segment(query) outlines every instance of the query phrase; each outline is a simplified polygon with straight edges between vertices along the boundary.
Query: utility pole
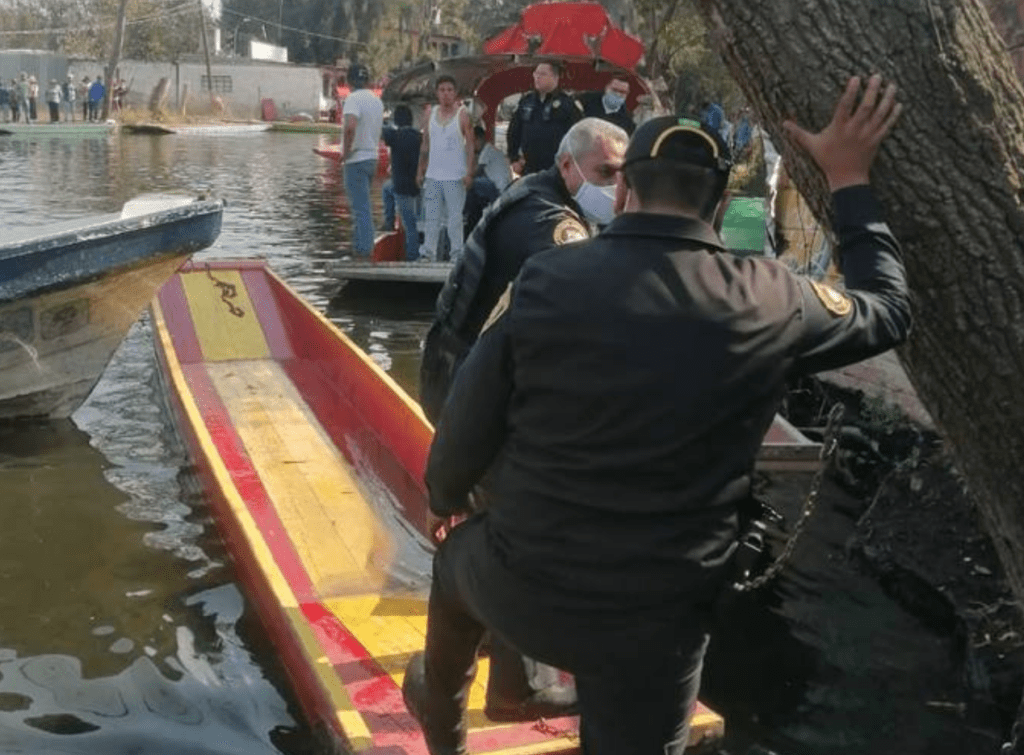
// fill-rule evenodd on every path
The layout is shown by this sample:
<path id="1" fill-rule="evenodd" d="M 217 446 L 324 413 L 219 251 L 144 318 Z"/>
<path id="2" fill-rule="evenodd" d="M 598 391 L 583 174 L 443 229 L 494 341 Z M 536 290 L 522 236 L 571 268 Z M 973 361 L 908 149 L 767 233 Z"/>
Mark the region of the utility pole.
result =
<path id="1" fill-rule="evenodd" d="M 206 29 L 205 16 L 202 0 L 197 0 L 199 5 L 200 19 L 200 25 L 207 75 L 207 86 L 211 105 L 214 105 L 214 95 L 212 85 L 212 73 Z M 126 0 L 121 1 L 126 3 Z"/>
<path id="2" fill-rule="evenodd" d="M 128 0 L 120 0 L 116 24 L 115 40 L 107 68 L 105 70 L 105 91 L 102 108 L 102 119 L 106 120 L 110 115 L 112 98 L 114 91 L 114 75 L 117 70 L 122 50 L 126 26 L 126 13 Z"/>

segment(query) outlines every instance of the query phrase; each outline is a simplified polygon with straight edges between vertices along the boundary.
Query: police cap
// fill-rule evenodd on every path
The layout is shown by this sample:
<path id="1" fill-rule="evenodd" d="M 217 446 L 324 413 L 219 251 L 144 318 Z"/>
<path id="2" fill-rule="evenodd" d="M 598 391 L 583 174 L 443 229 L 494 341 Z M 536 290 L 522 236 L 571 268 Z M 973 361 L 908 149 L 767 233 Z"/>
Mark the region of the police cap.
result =
<path id="1" fill-rule="evenodd" d="M 652 118 L 639 126 L 630 140 L 623 163 L 623 168 L 644 160 L 666 159 L 715 170 L 720 173 L 728 174 L 732 166 L 731 156 L 727 145 L 717 131 L 695 120 L 670 116 Z"/>

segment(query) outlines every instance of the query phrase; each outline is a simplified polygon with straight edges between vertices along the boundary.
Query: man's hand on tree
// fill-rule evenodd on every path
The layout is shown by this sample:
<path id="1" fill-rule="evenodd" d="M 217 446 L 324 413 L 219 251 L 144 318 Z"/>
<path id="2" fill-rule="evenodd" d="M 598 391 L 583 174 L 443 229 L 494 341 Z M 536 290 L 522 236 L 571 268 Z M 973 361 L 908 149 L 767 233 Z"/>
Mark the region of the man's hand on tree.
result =
<path id="1" fill-rule="evenodd" d="M 888 134 L 902 111 L 902 104 L 895 102 L 896 86 L 890 83 L 882 92 L 882 77 L 876 74 L 870 77 L 859 103 L 857 98 L 861 91 L 861 78 L 855 76 L 850 79 L 843 94 L 837 103 L 831 122 L 819 133 L 808 132 L 792 121 L 785 121 L 782 125 L 789 137 L 809 154 L 823 172 L 832 191 L 849 186 L 868 183 L 870 168 L 882 140 Z"/>

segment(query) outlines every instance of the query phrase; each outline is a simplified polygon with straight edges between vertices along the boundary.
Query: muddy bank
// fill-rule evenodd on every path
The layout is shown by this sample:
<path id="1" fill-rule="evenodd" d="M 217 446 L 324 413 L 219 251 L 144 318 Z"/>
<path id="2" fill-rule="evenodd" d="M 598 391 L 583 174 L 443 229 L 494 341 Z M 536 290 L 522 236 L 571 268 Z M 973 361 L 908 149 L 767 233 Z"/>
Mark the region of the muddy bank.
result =
<path id="1" fill-rule="evenodd" d="M 938 436 L 885 403 L 809 379 L 790 390 L 784 410 L 791 422 L 813 434 L 836 401 L 847 407 L 839 453 L 824 482 L 818 507 L 786 570 L 775 583 L 753 595 L 730 595 L 721 603 L 705 675 L 705 698 L 724 711 L 732 729 L 724 751 L 739 755 L 764 752 L 765 744 L 781 755 L 811 753 L 995 755 L 1011 726 L 1024 682 L 1024 625 L 1007 586 L 990 540 Z M 762 479 L 765 490 L 791 526 L 797 519 L 811 479 L 806 475 L 776 475 Z M 778 533 L 771 547 L 778 553 L 785 533 Z"/>

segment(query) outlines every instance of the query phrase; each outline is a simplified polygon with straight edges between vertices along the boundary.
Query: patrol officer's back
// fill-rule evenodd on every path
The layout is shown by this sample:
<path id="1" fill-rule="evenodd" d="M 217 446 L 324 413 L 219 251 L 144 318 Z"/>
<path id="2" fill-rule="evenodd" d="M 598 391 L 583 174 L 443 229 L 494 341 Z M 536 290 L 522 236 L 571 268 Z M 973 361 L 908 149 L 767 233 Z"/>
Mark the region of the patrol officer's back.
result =
<path id="1" fill-rule="evenodd" d="M 880 93 L 880 78 L 873 76 L 858 106 L 860 80 L 852 79 L 827 129 L 815 136 L 793 126 L 789 131 L 821 167 L 833 193 L 846 290 L 840 291 L 796 275 L 776 260 L 737 257 L 724 250 L 712 223 L 730 172 L 727 149 L 717 132 L 696 122 L 669 117 L 650 120 L 637 129 L 626 153 L 616 198 L 625 211 L 594 239 L 531 257 L 459 371 L 435 434 L 426 474 L 433 513 L 442 516 L 466 510 L 468 493 L 486 475 L 489 509 L 452 530 L 435 557 L 427 637 L 430 697 L 453 720 L 467 669 L 452 662 L 431 666 L 431 655 L 472 660 L 465 652 L 487 627 L 533 658 L 574 673 L 579 693 L 583 750 L 593 755 L 676 755 L 683 752 L 707 637 L 708 606 L 723 585 L 736 541 L 738 507 L 749 497 L 756 454 L 789 377 L 847 364 L 891 348 L 906 338 L 912 317 L 900 253 L 868 185 L 868 170 L 879 144 L 899 113 L 894 87 Z M 459 627 L 442 638 L 431 627 Z"/>

